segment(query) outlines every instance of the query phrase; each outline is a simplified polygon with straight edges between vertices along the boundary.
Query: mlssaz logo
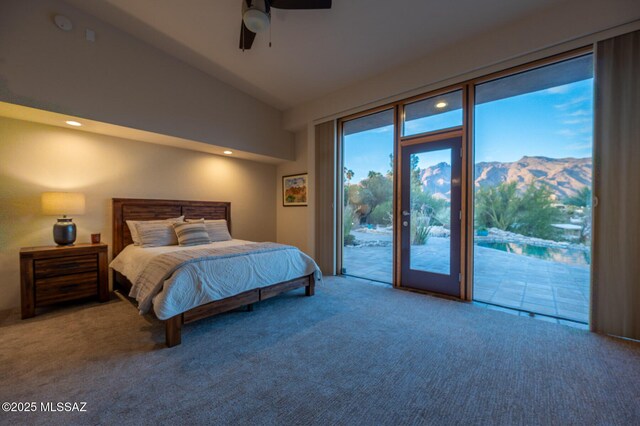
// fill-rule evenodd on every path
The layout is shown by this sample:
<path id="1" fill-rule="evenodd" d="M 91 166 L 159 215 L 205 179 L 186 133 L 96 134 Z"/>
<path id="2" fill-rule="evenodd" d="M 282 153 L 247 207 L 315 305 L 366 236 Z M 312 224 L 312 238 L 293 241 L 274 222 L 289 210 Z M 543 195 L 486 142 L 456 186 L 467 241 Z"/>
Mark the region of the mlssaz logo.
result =
<path id="1" fill-rule="evenodd" d="M 86 402 L 56 402 L 58 403 L 50 402 L 41 402 L 41 412 L 86 412 Z"/>

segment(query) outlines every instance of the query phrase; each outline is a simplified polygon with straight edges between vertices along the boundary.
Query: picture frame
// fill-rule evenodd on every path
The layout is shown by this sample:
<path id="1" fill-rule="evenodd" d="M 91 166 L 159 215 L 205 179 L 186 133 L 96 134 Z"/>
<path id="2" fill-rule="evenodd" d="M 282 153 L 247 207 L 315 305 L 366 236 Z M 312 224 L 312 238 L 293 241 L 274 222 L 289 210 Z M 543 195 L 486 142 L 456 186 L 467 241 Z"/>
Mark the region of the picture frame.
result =
<path id="1" fill-rule="evenodd" d="M 308 206 L 308 173 L 299 173 L 301 174 L 287 175 L 282 177 L 282 199 L 284 207 L 293 207 Z"/>

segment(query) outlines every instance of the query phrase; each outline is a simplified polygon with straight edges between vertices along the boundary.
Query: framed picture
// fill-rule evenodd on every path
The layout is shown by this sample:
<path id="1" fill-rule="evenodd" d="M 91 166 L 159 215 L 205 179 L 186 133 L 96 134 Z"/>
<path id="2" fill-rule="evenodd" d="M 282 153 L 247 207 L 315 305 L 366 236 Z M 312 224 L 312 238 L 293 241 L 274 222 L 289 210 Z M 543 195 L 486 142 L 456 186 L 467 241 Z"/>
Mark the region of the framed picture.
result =
<path id="1" fill-rule="evenodd" d="M 308 188 L 308 177 L 307 173 L 293 175 L 283 176 L 282 190 L 283 196 L 283 206 L 307 206 Z"/>

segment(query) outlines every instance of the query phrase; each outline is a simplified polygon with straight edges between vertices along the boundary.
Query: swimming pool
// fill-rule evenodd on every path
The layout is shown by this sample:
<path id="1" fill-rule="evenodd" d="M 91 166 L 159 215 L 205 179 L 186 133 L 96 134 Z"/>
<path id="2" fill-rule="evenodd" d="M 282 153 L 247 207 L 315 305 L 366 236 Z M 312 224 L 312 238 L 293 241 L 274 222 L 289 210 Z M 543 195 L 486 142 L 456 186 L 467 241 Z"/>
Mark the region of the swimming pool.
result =
<path id="1" fill-rule="evenodd" d="M 500 250 L 505 252 L 558 262 L 573 265 L 590 265 L 590 252 L 577 249 L 565 248 L 557 248 L 536 246 L 524 244 L 514 243 L 486 242 L 480 242 L 476 244 L 481 247 Z"/>

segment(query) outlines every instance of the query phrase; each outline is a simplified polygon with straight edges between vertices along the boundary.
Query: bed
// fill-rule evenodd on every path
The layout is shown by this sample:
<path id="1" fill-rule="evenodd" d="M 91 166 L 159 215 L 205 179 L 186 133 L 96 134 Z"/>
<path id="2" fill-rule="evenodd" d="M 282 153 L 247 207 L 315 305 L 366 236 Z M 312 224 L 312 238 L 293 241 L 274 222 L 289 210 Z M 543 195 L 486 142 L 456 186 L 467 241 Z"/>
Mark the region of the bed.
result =
<path id="1" fill-rule="evenodd" d="M 304 287 L 306 296 L 314 295 L 316 280 L 321 277 L 319 269 L 313 260 L 295 248 L 271 243 L 256 243 L 235 239 L 228 241 L 193 247 L 170 246 L 166 247 L 142 248 L 134 246 L 127 220 L 143 221 L 167 219 L 182 216 L 186 219 L 225 220 L 231 234 L 231 203 L 224 202 L 136 199 L 117 198 L 112 200 L 113 240 L 113 259 L 112 263 L 114 290 L 119 290 L 124 296 L 135 296 L 142 314 L 151 309 L 160 320 L 164 321 L 166 345 L 172 347 L 181 344 L 182 325 L 244 306 L 253 311 L 253 304 L 293 289 Z M 161 260 L 174 262 L 175 268 L 156 273 L 157 285 L 150 285 L 141 295 L 147 275 L 154 275 Z M 214 267 L 218 268 L 215 274 L 210 272 Z M 283 264 L 288 267 L 272 267 Z M 189 257 L 194 261 L 183 261 Z"/>

